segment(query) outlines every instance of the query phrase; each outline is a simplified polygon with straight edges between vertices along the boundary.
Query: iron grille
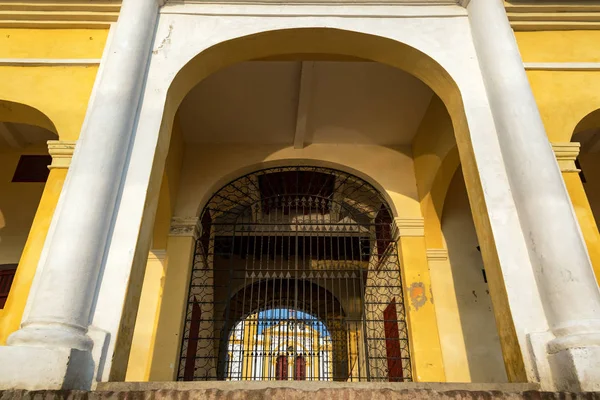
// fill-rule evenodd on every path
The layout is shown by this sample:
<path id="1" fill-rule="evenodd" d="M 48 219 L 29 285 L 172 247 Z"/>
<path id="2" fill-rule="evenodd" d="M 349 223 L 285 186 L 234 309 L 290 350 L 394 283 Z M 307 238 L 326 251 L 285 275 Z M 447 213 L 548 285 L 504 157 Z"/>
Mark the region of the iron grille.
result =
<path id="1" fill-rule="evenodd" d="M 412 381 L 412 376 L 399 261 L 392 230 L 392 217 L 388 204 L 376 189 L 360 178 L 337 170 L 314 167 L 287 167 L 266 169 L 246 175 L 226 185 L 213 196 L 203 211 L 201 218 L 202 232 L 196 245 L 177 380 L 313 380 L 336 381 Z"/>

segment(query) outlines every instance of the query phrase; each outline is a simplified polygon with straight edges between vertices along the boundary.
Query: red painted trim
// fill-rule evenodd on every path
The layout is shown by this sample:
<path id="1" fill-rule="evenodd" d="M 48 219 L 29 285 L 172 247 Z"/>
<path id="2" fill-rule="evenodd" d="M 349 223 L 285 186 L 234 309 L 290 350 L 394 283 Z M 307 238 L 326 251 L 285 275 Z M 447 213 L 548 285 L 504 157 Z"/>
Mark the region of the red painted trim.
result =
<path id="1" fill-rule="evenodd" d="M 190 381 L 194 380 L 195 368 L 195 359 L 197 350 L 199 335 L 199 330 L 201 318 L 201 310 L 196 298 L 194 296 L 194 301 L 192 305 L 192 312 L 188 344 L 184 372 L 184 381 Z"/>
<path id="2" fill-rule="evenodd" d="M 392 300 L 383 312 L 386 343 L 386 352 L 388 368 L 388 377 L 390 382 L 403 382 L 403 373 L 400 344 L 395 297 Z"/>

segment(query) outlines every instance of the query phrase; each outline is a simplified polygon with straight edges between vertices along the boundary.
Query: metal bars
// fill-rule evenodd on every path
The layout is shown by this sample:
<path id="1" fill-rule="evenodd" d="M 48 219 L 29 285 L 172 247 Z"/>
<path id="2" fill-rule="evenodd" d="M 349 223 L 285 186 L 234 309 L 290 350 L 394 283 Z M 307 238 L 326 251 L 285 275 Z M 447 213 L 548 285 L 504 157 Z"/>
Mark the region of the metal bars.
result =
<path id="1" fill-rule="evenodd" d="M 203 232 L 197 242 L 188 300 L 178 376 L 178 380 L 313 380 L 336 381 L 411 381 L 412 377 L 399 262 L 396 245 L 392 237 L 390 209 L 380 193 L 362 179 L 337 170 L 313 167 L 288 167 L 266 169 L 242 177 L 221 188 L 209 201 L 201 217 Z"/>

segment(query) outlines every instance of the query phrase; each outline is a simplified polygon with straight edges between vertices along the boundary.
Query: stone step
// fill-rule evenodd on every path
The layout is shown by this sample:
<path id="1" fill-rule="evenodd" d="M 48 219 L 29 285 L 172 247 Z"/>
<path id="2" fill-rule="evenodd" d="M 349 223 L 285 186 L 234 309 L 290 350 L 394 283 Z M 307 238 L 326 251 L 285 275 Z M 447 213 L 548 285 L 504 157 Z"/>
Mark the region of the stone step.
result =
<path id="1" fill-rule="evenodd" d="M 358 400 L 418 400 L 433 399 L 482 400 L 501 399 L 562 400 L 575 399 L 600 400 L 600 393 L 574 393 L 540 392 L 537 384 L 513 384 L 501 383 L 495 384 L 463 383 L 352 383 L 311 382 L 143 382 L 111 382 L 99 384 L 96 390 L 91 392 L 77 391 L 8 391 L 0 392 L 0 400 L 56 400 L 60 399 L 77 400 L 159 400 L 165 399 L 186 400 L 198 399 L 215 400 Z"/>
<path id="2" fill-rule="evenodd" d="M 253 390 L 282 389 L 299 390 L 307 392 L 315 392 L 321 390 L 421 390 L 444 391 L 488 391 L 519 392 L 539 390 L 539 385 L 535 383 L 456 383 L 410 382 L 330 382 L 308 381 L 196 381 L 194 382 L 109 382 L 99 383 L 96 390 L 101 391 L 128 391 L 169 390 L 179 391 L 184 390 L 218 390 L 226 392 L 241 390 Z"/>

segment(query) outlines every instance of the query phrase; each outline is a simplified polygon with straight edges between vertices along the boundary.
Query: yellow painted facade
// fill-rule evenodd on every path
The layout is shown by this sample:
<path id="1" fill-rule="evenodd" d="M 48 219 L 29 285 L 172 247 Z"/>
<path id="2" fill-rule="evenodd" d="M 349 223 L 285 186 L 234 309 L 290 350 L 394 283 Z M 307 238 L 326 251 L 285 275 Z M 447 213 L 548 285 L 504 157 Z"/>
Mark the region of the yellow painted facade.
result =
<path id="1" fill-rule="evenodd" d="M 288 47 L 302 49 L 304 43 L 320 40 L 317 33 L 308 32 L 292 43 L 283 35 L 274 40 L 264 36 L 257 51 L 242 39 L 192 59 L 175 81 L 166 109 L 170 137 L 153 232 L 127 370 L 127 381 L 171 381 L 177 377 L 189 284 L 197 235 L 193 230 L 182 236 L 171 228 L 177 217 L 200 213 L 209 197 L 224 184 L 246 173 L 270 166 L 295 165 L 320 165 L 345 170 L 367 180 L 389 200 L 401 232 L 398 242 L 410 339 L 413 376 L 416 381 L 435 382 L 525 381 L 525 372 L 510 313 L 471 147 L 460 97 L 450 79 L 432 63 L 421 63 L 420 55 L 407 50 L 400 56 L 386 54 L 394 46 L 380 45 L 371 48 L 369 41 L 358 36 L 355 43 L 334 41 L 321 44 L 323 54 L 337 48 L 342 56 L 359 57 L 352 46 L 363 47 L 372 59 L 406 70 L 423 80 L 435 93 L 411 144 L 404 146 L 314 144 L 299 150 L 286 146 L 264 144 L 254 146 L 186 143 L 176 112 L 187 91 L 219 68 L 238 61 L 289 53 Z M 25 124 L 44 128 L 61 141 L 77 141 L 110 30 L 85 28 L 0 28 L 0 59 L 43 59 L 49 62 L 35 65 L 0 63 L 0 123 Z M 600 129 L 600 68 L 583 70 L 572 63 L 600 63 L 600 30 L 517 31 L 516 36 L 527 72 L 551 145 L 557 146 L 577 140 L 577 134 Z M 19 263 L 4 309 L 0 309 L 0 346 L 19 327 L 44 244 L 68 169 L 52 168 L 45 184 L 35 183 L 25 189 L 10 181 L 21 154 L 48 154 L 43 142 L 30 147 L 0 150 L 0 264 Z M 581 154 L 560 167 L 597 276 L 600 282 L 600 166 L 597 154 Z M 459 227 L 468 226 L 474 244 L 466 257 L 457 256 L 450 238 Z M 494 324 L 485 342 L 472 339 L 479 329 L 476 324 L 465 322 L 472 312 L 482 312 L 486 321 Z M 486 286 L 477 281 L 478 294 L 486 299 L 475 305 L 470 297 L 473 287 L 461 286 L 460 278 L 478 279 L 485 264 Z M 461 213 L 457 198 L 465 194 L 472 215 Z M 53 64 L 52 60 L 85 60 L 85 65 Z M 452 181 L 457 175 L 464 177 L 461 189 Z M 587 181 L 583 184 L 576 158 Z M 14 214 L 23 214 L 13 226 Z M 427 73 L 414 68 L 425 65 Z M 493 369 L 484 364 L 495 362 Z"/>
<path id="2" fill-rule="evenodd" d="M 77 141 L 85 114 L 99 65 L 72 66 L 68 65 L 44 65 L 28 66 L 2 64 L 0 68 L 0 121 L 38 126 L 55 134 L 55 139 L 66 141 Z M 16 275 L 4 309 L 0 310 L 0 344 L 4 344 L 11 333 L 18 329 L 45 239 L 66 175 L 66 169 L 52 169 L 45 186 L 41 186 L 38 194 L 14 194 L 14 200 L 22 204 L 33 201 L 37 206 L 34 219 L 23 230 L 15 246 L 21 251 Z M 109 29 L 0 29 L 0 59 L 101 59 Z M 2 155 L 2 166 L 6 181 L 10 182 L 18 159 Z M 47 154 L 45 143 L 37 143 L 34 148 L 18 149 L 21 154 Z M 7 210 L 4 206 L 0 212 L 20 212 Z M 24 185 L 40 185 L 36 184 L 19 184 Z"/>

